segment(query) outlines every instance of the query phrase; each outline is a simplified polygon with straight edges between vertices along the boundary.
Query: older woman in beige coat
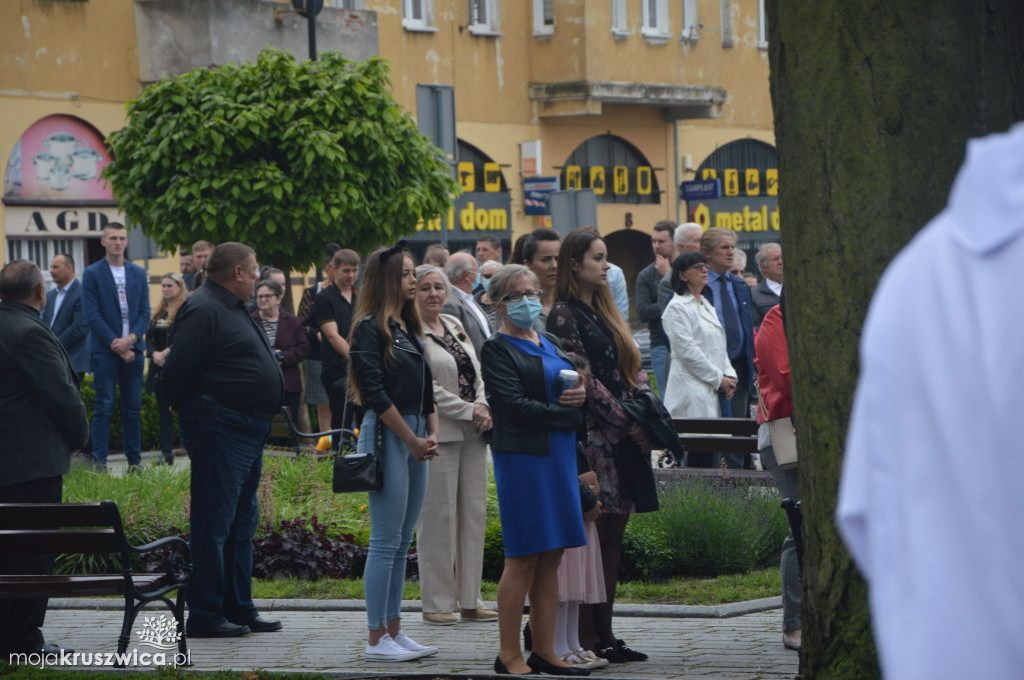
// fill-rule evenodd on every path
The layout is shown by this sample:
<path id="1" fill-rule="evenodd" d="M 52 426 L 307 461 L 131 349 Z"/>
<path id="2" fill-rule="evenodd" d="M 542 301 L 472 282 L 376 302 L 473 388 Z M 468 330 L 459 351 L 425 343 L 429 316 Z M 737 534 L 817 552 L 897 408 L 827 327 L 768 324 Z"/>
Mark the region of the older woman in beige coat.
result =
<path id="1" fill-rule="evenodd" d="M 447 277 L 438 267 L 422 265 L 416 269 L 416 300 L 425 335 L 425 347 L 434 382 L 433 389 L 439 418 L 438 455 L 430 464 L 427 490 L 417 530 L 417 546 L 424 622 L 436 625 L 449 625 L 457 623 L 456 610 L 463 622 L 496 621 L 497 613 L 483 606 L 480 597 L 486 512 L 486 457 L 483 433 L 491 428 L 491 415 L 486 401 L 480 366 L 471 341 L 458 320 L 441 312 L 449 292 Z"/>

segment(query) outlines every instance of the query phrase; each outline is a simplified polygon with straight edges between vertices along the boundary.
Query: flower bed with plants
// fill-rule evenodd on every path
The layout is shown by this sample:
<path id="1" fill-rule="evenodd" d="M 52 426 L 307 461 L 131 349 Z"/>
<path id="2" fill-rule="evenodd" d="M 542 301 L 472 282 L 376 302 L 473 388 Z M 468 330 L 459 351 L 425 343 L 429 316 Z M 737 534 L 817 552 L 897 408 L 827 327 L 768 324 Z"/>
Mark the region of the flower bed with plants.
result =
<path id="1" fill-rule="evenodd" d="M 776 563 L 787 528 L 776 491 L 762 488 L 722 489 L 694 479 L 662 493 L 660 512 L 634 516 L 627 527 L 621 576 L 625 580 L 657 580 L 685 576 L 713 576 L 748 572 Z M 261 579 L 294 578 L 311 580 L 326 578 L 356 578 L 362 575 L 369 532 L 369 517 L 366 494 L 334 494 L 331 490 L 331 463 L 309 457 L 266 456 L 260 491 L 260 524 L 255 541 L 254 576 Z M 138 545 L 166 535 L 187 536 L 189 524 L 189 469 L 149 467 L 142 474 L 119 477 L 97 474 L 87 467 L 75 465 L 64 481 L 64 502 L 94 502 L 111 499 L 119 505 L 130 541 Z M 496 581 L 500 576 L 504 559 L 493 479 L 489 478 L 483 578 Z M 60 573 L 116 571 L 118 566 L 105 556 L 75 555 L 58 559 Z M 414 549 L 409 557 L 410 574 L 415 576 L 416 558 Z"/>

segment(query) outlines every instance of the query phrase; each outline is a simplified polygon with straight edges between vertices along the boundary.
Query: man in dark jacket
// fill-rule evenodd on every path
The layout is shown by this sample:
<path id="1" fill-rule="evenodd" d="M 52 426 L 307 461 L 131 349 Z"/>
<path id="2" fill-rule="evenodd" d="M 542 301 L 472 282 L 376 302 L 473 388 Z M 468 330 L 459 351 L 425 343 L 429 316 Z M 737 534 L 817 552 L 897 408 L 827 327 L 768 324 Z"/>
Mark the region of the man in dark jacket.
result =
<path id="1" fill-rule="evenodd" d="M 751 291 L 754 307 L 754 325 L 755 329 L 759 327 L 764 317 L 770 309 L 779 303 L 783 285 L 783 263 L 781 246 L 777 243 L 767 243 L 760 247 L 756 255 L 756 263 L 764 279 Z"/>
<path id="2" fill-rule="evenodd" d="M 0 460 L 4 473 L 0 480 L 0 503 L 60 503 L 62 498 L 62 476 L 68 471 L 71 452 L 84 446 L 88 437 L 86 410 L 77 390 L 77 377 L 67 354 L 54 334 L 41 320 L 39 314 L 46 302 L 42 273 L 33 262 L 15 259 L 0 271 L 0 443 Z M 58 652 L 56 645 L 46 645 L 41 632 L 47 605 L 47 599 L 0 600 L 0 652 L 5 660 L 10 653 Z M 54 557 L 50 555 L 2 554 L 0 558 L 0 574 L 44 574 L 52 571 Z"/>
<path id="3" fill-rule="evenodd" d="M 75 264 L 71 256 L 61 252 L 53 257 L 49 269 L 56 287 L 47 293 L 42 318 L 55 334 L 69 356 L 75 371 L 80 380 L 90 368 L 88 343 L 89 333 L 82 302 L 82 287 L 75 277 Z"/>

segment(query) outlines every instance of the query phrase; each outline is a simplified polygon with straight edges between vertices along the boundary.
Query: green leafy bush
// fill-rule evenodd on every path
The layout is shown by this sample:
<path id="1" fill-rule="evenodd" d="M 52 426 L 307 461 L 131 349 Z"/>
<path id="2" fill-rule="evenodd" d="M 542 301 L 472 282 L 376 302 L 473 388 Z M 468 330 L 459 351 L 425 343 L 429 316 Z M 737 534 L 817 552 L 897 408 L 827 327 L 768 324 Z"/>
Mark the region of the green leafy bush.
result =
<path id="1" fill-rule="evenodd" d="M 661 511 L 639 515 L 632 518 L 626 532 L 624 569 L 643 578 L 660 578 L 672 576 L 707 576 L 744 572 L 767 566 L 777 561 L 782 542 L 787 534 L 788 526 L 775 489 L 756 487 L 732 489 L 714 487 L 700 480 L 690 480 L 661 495 Z"/>
<path id="2" fill-rule="evenodd" d="M 627 526 L 620 577 L 625 580 L 656 580 L 682 576 L 706 576 L 746 572 L 776 563 L 788 527 L 775 490 L 762 488 L 722 489 L 694 479 L 662 494 L 660 512 L 635 515 Z M 256 541 L 256 559 L 267 578 L 289 575 L 329 575 L 357 576 L 361 571 L 361 551 L 368 543 L 370 523 L 367 494 L 334 494 L 331 490 L 331 462 L 308 457 L 266 456 L 259 495 L 261 518 Z M 139 544 L 167 535 L 186 535 L 189 525 L 189 470 L 160 467 L 147 468 L 142 474 L 119 477 L 98 474 L 83 466 L 75 466 L 65 480 L 64 502 L 93 502 L 110 499 L 120 507 L 130 541 Z M 488 480 L 488 520 L 485 528 L 483 579 L 500 580 L 505 558 L 492 478 Z M 61 556 L 60 572 L 117 571 L 116 565 L 99 556 Z M 332 563 L 335 554 L 345 556 L 345 565 Z M 410 574 L 415 573 L 415 556 L 410 554 Z"/>
<path id="3" fill-rule="evenodd" d="M 483 568 L 483 580 L 496 581 L 500 579 L 504 565 L 505 556 L 503 546 L 500 520 L 492 519 L 487 522 L 485 530 Z"/>

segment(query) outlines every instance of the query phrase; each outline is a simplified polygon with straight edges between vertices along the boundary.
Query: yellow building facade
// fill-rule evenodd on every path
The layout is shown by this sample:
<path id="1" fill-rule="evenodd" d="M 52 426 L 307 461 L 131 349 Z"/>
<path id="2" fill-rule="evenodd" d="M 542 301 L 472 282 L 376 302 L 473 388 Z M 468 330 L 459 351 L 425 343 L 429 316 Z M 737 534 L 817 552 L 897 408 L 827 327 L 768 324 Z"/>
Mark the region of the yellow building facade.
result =
<path id="1" fill-rule="evenodd" d="M 394 96 L 415 117 L 426 85 L 451 89 L 457 146 L 451 158 L 466 191 L 451 215 L 417 227 L 410 236 L 420 244 L 437 241 L 444 226 L 453 246 L 470 246 L 480 236 L 498 236 L 507 244 L 551 219 L 534 213 L 546 190 L 591 189 L 596 196 L 596 225 L 609 240 L 611 259 L 627 270 L 627 281 L 650 259 L 649 234 L 656 220 L 685 221 L 695 213 L 707 224 L 728 224 L 739 231 L 740 241 L 777 240 L 777 222 L 751 220 L 768 202 L 773 138 L 762 0 L 330 0 L 317 23 L 329 39 L 330 21 L 360 21 L 374 28 L 377 52 L 391 62 Z M 101 137 L 125 124 L 125 104 L 145 86 L 139 71 L 151 71 L 153 45 L 139 44 L 140 18 L 153 0 L 13 1 L 0 4 L 0 156 L 26 178 L 48 162 L 48 154 L 28 151 L 15 160 L 24 133 L 51 115 L 79 119 Z M 79 197 L 63 200 L 52 191 L 46 200 L 12 195 L 13 177 L 6 177 L 0 256 L 46 258 L 61 247 L 82 256 L 80 268 L 102 255 L 88 230 L 119 214 L 112 200 Z M 681 201 L 679 182 L 718 178 L 723 201 Z M 215 7 L 235 3 L 234 11 L 279 14 L 288 4 L 254 0 L 210 0 Z M 178 269 L 176 255 L 148 260 L 151 276 Z M 753 187 L 761 194 L 758 205 L 742 205 Z M 95 180 L 71 179 L 71 188 Z M 43 142 L 60 146 L 51 133 Z"/>

